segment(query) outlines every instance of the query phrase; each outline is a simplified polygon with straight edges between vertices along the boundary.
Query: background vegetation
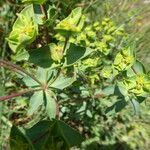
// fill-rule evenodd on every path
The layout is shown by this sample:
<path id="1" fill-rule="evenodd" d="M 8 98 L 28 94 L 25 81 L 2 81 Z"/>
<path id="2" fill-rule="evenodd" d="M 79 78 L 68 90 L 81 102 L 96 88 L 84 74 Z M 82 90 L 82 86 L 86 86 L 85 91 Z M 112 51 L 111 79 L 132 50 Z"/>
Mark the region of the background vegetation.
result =
<path id="1" fill-rule="evenodd" d="M 136 115 L 131 105 L 126 106 L 125 108 L 117 113 L 116 112 L 106 113 L 107 108 L 117 101 L 117 98 L 113 95 L 109 95 L 108 91 L 102 95 L 100 88 L 101 84 L 97 82 L 97 78 L 96 76 L 97 70 L 93 69 L 88 62 L 84 62 L 86 67 L 87 63 L 89 68 L 81 68 L 85 75 L 84 77 L 85 81 L 81 80 L 79 76 L 78 80 L 71 86 L 63 91 L 57 91 L 60 108 L 60 118 L 66 122 L 71 126 L 77 129 L 80 133 L 86 137 L 81 146 L 80 149 L 95 150 L 101 149 L 108 150 L 123 150 L 133 150 L 137 149 L 142 150 L 148 150 L 150 146 L 150 101 L 149 97 L 140 107 L 140 111 Z M 85 13 L 87 13 L 90 19 L 86 21 L 90 24 L 98 20 L 101 24 L 107 18 L 112 22 L 116 28 L 124 28 L 123 36 L 127 35 L 131 38 L 125 44 L 129 45 L 135 43 L 135 49 L 137 53 L 137 57 L 145 64 L 145 66 L 149 71 L 150 57 L 150 2 L 145 0 L 88 0 L 48 0 L 52 5 L 56 7 L 57 15 L 57 19 L 63 19 L 70 14 L 71 10 L 79 6 L 83 8 Z M 46 118 L 42 112 L 32 116 L 27 116 L 27 108 L 29 104 L 27 97 L 19 97 L 14 100 L 0 102 L 0 149 L 8 149 L 9 136 L 12 123 L 21 126 L 30 127 L 42 118 Z M 19 0 L 4 0 L 0 2 L 0 58 L 7 59 L 16 62 L 16 59 L 9 47 L 6 40 L 12 28 L 12 26 L 16 18 L 16 12 L 20 12 L 23 7 Z M 15 74 L 1 67 L 0 70 L 0 96 L 11 93 L 11 92 L 20 90 L 21 86 L 20 81 L 16 80 Z M 54 29 L 50 28 L 48 29 L 49 35 L 49 40 L 53 41 L 55 40 L 51 34 L 54 33 Z M 21 60 L 18 64 L 27 69 L 31 68 L 30 64 L 24 63 Z M 41 45 L 44 45 L 46 41 L 43 38 L 40 42 Z M 35 42 L 30 46 L 35 48 Z M 123 41 L 118 40 L 118 45 Z M 41 27 L 41 33 L 45 32 Z M 107 85 L 107 82 L 103 83 Z"/>

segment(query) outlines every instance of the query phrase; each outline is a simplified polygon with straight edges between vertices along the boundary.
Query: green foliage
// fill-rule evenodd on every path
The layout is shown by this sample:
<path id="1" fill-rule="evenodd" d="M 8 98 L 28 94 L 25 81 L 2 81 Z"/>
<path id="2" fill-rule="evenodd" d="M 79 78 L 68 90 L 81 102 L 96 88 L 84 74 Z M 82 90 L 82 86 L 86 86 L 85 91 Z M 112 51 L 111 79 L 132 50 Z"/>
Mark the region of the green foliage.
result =
<path id="1" fill-rule="evenodd" d="M 105 5 L 106 11 L 111 8 L 107 2 L 59 1 L 33 0 L 22 0 L 21 5 L 19 0 L 17 4 L 21 6 L 17 18 L 12 27 L 8 38 L 3 49 L 8 49 L 8 57 L 3 52 L 0 61 L 1 68 L 0 72 L 0 80 L 5 89 L 0 86 L 0 101 L 11 100 L 8 103 L 0 105 L 0 126 L 2 121 L 6 123 L 6 127 L 11 129 L 9 138 L 9 129 L 7 132 L 6 139 L 10 138 L 10 145 L 11 149 L 33 149 L 37 150 L 40 149 L 44 150 L 49 149 L 59 150 L 79 149 L 120 149 L 140 149 L 144 147 L 144 143 L 138 143 L 134 140 L 142 138 L 149 144 L 147 140 L 150 134 L 141 128 L 146 125 L 137 125 L 131 112 L 137 115 L 144 114 L 144 110 L 143 103 L 147 100 L 150 95 L 150 75 L 143 65 L 138 59 L 136 53 L 136 41 L 127 31 L 124 25 L 117 24 L 117 21 L 109 15 L 104 16 L 99 19 L 95 18 L 91 20 L 92 13 L 97 11 L 98 8 L 95 9 L 95 3 Z M 84 140 L 78 132 L 79 132 L 86 138 Z M 69 126 L 70 125 L 78 130 L 76 131 Z M 71 7 L 75 5 L 75 10 Z M 96 10 L 89 12 L 93 8 Z M 17 93 L 12 93 L 12 91 L 17 91 Z M 12 103 L 11 99 L 15 99 Z M 17 121 L 19 117 L 21 121 Z M 23 6 L 22 3 L 27 3 Z M 148 115 L 148 110 L 145 114 Z M 65 7 L 67 11 L 63 10 Z M 4 113 L 1 112 L 5 109 Z"/>
<path id="2" fill-rule="evenodd" d="M 29 3 L 38 4 L 42 4 L 47 0 L 22 0 L 23 3 Z"/>
<path id="3" fill-rule="evenodd" d="M 23 150 L 27 150 L 34 149 L 38 150 L 42 149 L 45 150 L 47 149 L 60 150 L 62 149 L 69 150 L 69 148 L 74 146 L 80 144 L 83 139 L 80 135 L 80 134 L 63 122 L 58 120 L 54 120 L 52 121 L 43 121 L 39 122 L 32 127 L 28 129 L 21 129 L 24 131 L 22 131 L 15 126 L 12 127 L 10 137 L 10 147 L 15 150 L 21 147 L 22 149 Z"/>
<path id="4" fill-rule="evenodd" d="M 119 71 L 123 71 L 128 69 L 133 65 L 134 61 L 133 51 L 132 53 L 131 51 L 129 48 L 126 50 L 127 49 L 123 50 L 117 54 L 115 59 L 114 62 L 114 68 L 118 70 Z"/>
<path id="5" fill-rule="evenodd" d="M 74 9 L 68 17 L 63 20 L 59 22 L 55 28 L 59 33 L 60 34 L 64 36 L 65 37 L 71 36 L 69 35 L 72 34 L 76 33 L 81 32 L 81 30 L 84 24 L 84 20 L 82 14 L 82 10 L 79 6 L 79 8 Z"/>
<path id="6" fill-rule="evenodd" d="M 19 51 L 20 49 L 25 48 L 26 45 L 31 43 L 35 40 L 38 30 L 37 24 L 35 23 L 34 16 L 33 6 L 31 5 L 28 6 L 22 10 L 20 14 L 18 14 L 18 18 L 15 22 L 13 26 L 12 32 L 10 34 L 8 39 L 10 48 L 15 52 Z"/>

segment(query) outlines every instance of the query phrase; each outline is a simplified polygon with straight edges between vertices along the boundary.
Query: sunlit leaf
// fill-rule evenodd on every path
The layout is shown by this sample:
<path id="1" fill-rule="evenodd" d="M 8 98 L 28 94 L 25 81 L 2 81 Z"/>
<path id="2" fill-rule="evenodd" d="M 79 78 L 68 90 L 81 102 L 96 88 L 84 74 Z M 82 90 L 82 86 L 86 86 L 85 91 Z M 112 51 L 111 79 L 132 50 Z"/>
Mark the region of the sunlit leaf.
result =
<path id="1" fill-rule="evenodd" d="M 45 103 L 46 111 L 50 119 L 55 118 L 56 117 L 57 109 L 56 100 L 55 102 L 56 99 L 54 93 L 51 92 L 53 91 L 45 91 L 44 99 Z"/>
<path id="2" fill-rule="evenodd" d="M 44 99 L 43 101 L 44 96 L 43 95 L 43 91 L 37 91 L 39 92 L 35 92 L 30 99 L 29 106 L 28 114 L 31 115 L 37 111 L 40 106 L 44 104 Z"/>

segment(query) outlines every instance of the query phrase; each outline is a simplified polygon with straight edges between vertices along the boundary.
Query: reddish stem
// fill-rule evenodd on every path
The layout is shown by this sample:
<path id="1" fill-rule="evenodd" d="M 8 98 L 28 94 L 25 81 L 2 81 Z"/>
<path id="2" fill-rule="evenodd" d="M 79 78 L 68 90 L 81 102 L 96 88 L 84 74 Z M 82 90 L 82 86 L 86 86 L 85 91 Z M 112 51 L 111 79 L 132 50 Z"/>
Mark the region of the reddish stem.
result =
<path id="1" fill-rule="evenodd" d="M 0 66 L 2 66 L 17 72 L 18 74 L 19 72 L 19 71 L 27 75 L 33 79 L 35 81 L 41 85 L 43 84 L 36 78 L 36 77 L 25 70 L 19 66 L 16 65 L 8 61 L 7 61 L 0 59 Z"/>
<path id="2" fill-rule="evenodd" d="M 16 93 L 12 93 L 12 94 L 0 97 L 0 101 L 8 100 L 14 98 L 21 96 L 24 94 L 31 92 L 33 92 L 43 90 L 41 89 L 28 89 L 28 90 Z"/>

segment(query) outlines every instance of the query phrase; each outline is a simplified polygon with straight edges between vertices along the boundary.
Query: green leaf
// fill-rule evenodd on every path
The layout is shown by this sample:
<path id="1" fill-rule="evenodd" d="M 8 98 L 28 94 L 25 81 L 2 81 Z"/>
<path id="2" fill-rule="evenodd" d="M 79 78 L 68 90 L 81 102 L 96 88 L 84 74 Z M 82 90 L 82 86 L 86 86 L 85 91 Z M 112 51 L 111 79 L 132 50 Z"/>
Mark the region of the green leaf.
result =
<path id="1" fill-rule="evenodd" d="M 44 148 L 46 144 L 46 142 L 49 142 L 49 144 L 51 144 L 50 141 L 50 138 L 48 141 L 48 139 L 50 135 L 51 129 L 52 131 L 54 124 L 55 126 L 55 121 L 52 121 L 52 122 L 44 120 L 45 121 L 41 121 L 39 122 L 29 129 L 26 130 L 26 134 L 27 136 L 32 142 L 35 149 L 36 150 L 47 150 Z"/>
<path id="2" fill-rule="evenodd" d="M 50 84 L 49 87 L 58 89 L 62 90 L 67 87 L 71 85 L 76 79 L 75 76 L 71 77 L 68 77 L 62 74 L 60 74 L 55 81 Z"/>
<path id="3" fill-rule="evenodd" d="M 45 85 L 54 75 L 55 77 L 55 70 L 42 68 L 40 67 L 38 67 L 36 72 L 34 76 L 36 77 L 34 78 L 37 78 L 41 83 Z M 21 77 L 23 76 L 19 77 L 22 78 L 22 79 L 26 86 L 31 87 L 37 87 L 42 86 L 38 84 L 40 83 L 38 83 L 30 77 L 26 75 L 26 76 Z"/>
<path id="4" fill-rule="evenodd" d="M 134 111 L 134 112 L 136 115 L 139 114 L 140 110 L 140 106 L 138 101 L 134 99 L 131 99 L 131 103 L 133 107 Z"/>
<path id="5" fill-rule="evenodd" d="M 83 140 L 82 136 L 75 130 L 62 121 L 61 120 L 57 120 L 57 134 L 62 137 L 68 146 L 69 147 L 71 147 L 79 145 Z"/>
<path id="6" fill-rule="evenodd" d="M 147 97 L 143 97 L 139 96 L 140 97 L 136 97 L 136 98 L 139 103 L 139 104 L 143 102 L 143 101 L 147 99 L 148 95 Z"/>
<path id="7" fill-rule="evenodd" d="M 29 55 L 29 60 L 28 60 L 29 62 L 44 68 L 48 68 L 52 66 L 53 62 L 54 62 L 51 57 L 50 48 L 51 47 L 47 46 L 41 48 L 30 50 L 29 53 L 30 57 Z"/>
<path id="8" fill-rule="evenodd" d="M 124 107 L 125 109 L 125 107 L 127 104 L 125 100 L 123 99 L 116 102 L 116 103 L 106 109 L 105 113 L 108 114 L 106 113 L 111 114 L 113 112 L 117 113 L 120 112 Z"/>
<path id="9" fill-rule="evenodd" d="M 38 67 L 37 71 L 36 76 L 41 83 L 46 84 L 48 81 L 49 80 L 52 78 L 53 74 L 55 71 L 50 69 L 46 69 L 44 68 Z"/>
<path id="10" fill-rule="evenodd" d="M 39 67 L 38 67 L 36 72 L 34 72 L 35 75 L 34 76 L 35 78 L 39 80 L 39 81 L 42 85 L 46 85 L 50 80 L 54 80 L 55 77 L 57 73 L 57 71 L 53 69 L 47 69 Z M 21 77 L 26 86 L 34 88 L 36 87 L 40 87 L 42 86 L 29 76 L 25 75 L 26 76 L 19 76 L 20 79 Z"/>
<path id="11" fill-rule="evenodd" d="M 28 76 L 24 76 L 22 80 L 23 80 L 23 81 L 27 87 L 39 87 L 39 84 L 34 80 L 30 77 Z"/>
<path id="12" fill-rule="evenodd" d="M 114 94 L 115 89 L 115 85 L 111 85 L 109 86 L 104 88 L 102 92 L 103 93 L 105 94 L 103 95 L 109 95 L 107 96 Z"/>
<path id="13" fill-rule="evenodd" d="M 33 146 L 32 145 L 25 135 L 15 126 L 12 126 L 10 134 L 10 146 L 11 150 L 17 150 L 21 148 L 23 150 L 33 150 Z"/>
<path id="14" fill-rule="evenodd" d="M 86 113 L 87 116 L 91 118 L 93 117 L 93 116 L 90 110 L 87 110 Z"/>
<path id="15" fill-rule="evenodd" d="M 127 96 L 128 94 L 128 92 L 126 88 L 122 83 L 123 82 L 118 82 L 116 86 L 115 85 L 115 89 L 114 93 L 119 96 L 122 97 L 123 96 Z"/>
<path id="16" fill-rule="evenodd" d="M 28 114 L 31 115 L 36 112 L 41 105 L 45 103 L 44 102 L 43 97 L 44 99 L 43 95 L 43 91 L 37 91 L 39 92 L 35 92 L 30 99 L 29 107 Z"/>
<path id="17" fill-rule="evenodd" d="M 47 1 L 45 0 L 22 0 L 22 4 L 23 3 L 36 4 L 42 4 Z"/>
<path id="18" fill-rule="evenodd" d="M 25 50 L 27 49 L 21 49 L 21 51 L 19 51 L 14 55 L 12 57 L 13 60 L 16 61 L 20 61 L 25 60 L 26 62 L 29 58 L 29 53 Z"/>
<path id="19" fill-rule="evenodd" d="M 41 150 L 42 148 L 46 150 L 49 149 L 58 150 L 58 148 L 57 146 L 59 145 L 60 141 L 62 141 L 62 145 L 60 149 L 64 149 L 69 150 L 71 147 L 79 145 L 83 140 L 82 136 L 75 130 L 69 126 L 65 123 L 59 120 L 53 120 L 51 121 L 42 121 L 38 123 L 31 128 L 27 130 L 26 129 L 26 134 L 32 142 L 36 150 Z"/>
<path id="20" fill-rule="evenodd" d="M 85 111 L 87 107 L 87 102 L 84 101 L 80 108 L 76 111 L 76 113 L 80 113 Z"/>
<path id="21" fill-rule="evenodd" d="M 133 76 L 137 74 L 142 74 L 146 73 L 145 67 L 144 66 L 141 62 L 137 60 L 133 65 L 132 68 L 128 69 L 127 72 L 127 76 L 129 77 Z"/>
<path id="22" fill-rule="evenodd" d="M 83 140 L 82 136 L 75 130 L 68 125 L 62 121 L 54 119 L 51 121 L 45 121 L 47 120 L 41 121 L 39 122 L 32 127 L 28 129 L 21 129 L 23 130 L 23 134 L 17 127 L 13 126 L 11 130 L 11 134 L 10 143 L 12 150 L 17 150 L 21 148 L 23 149 L 21 150 L 58 150 L 63 149 L 68 150 L 72 147 L 75 146 L 79 146 Z"/>
<path id="23" fill-rule="evenodd" d="M 45 103 L 46 111 L 50 119 L 55 118 L 56 117 L 57 107 L 55 99 L 56 99 L 54 93 L 53 92 L 49 90 L 50 91 L 45 91 L 44 99 Z"/>
<path id="24" fill-rule="evenodd" d="M 64 66 L 67 66 L 72 65 L 78 61 L 84 58 L 93 52 L 95 50 L 91 50 L 93 49 L 78 46 L 72 43 L 71 43 L 69 47 L 66 52 L 66 58 Z"/>

